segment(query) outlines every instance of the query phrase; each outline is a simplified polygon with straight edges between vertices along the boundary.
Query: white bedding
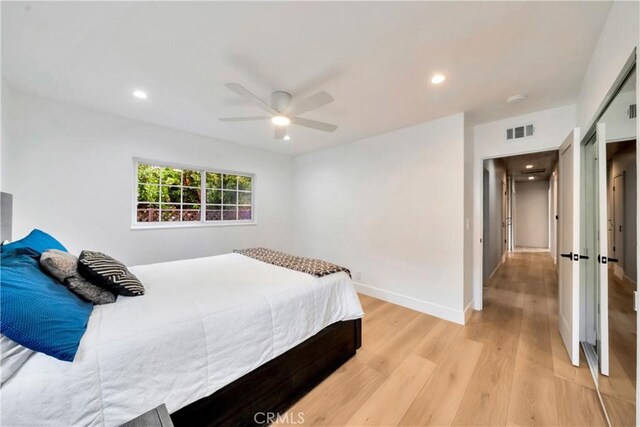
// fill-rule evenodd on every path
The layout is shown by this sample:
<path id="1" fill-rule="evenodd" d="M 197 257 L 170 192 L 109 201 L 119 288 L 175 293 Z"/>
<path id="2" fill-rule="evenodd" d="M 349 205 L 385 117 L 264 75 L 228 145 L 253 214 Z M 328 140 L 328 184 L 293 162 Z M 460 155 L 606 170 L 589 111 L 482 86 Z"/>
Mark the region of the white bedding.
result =
<path id="1" fill-rule="evenodd" d="M 332 323 L 361 317 L 363 312 L 348 274 L 341 272 L 319 278 L 268 264 L 237 254 L 218 256 L 132 267 L 131 271 L 145 284 L 146 294 L 141 297 L 119 297 L 115 304 L 95 306 L 74 363 L 63 362 L 40 353 L 34 355 L 1 389 L 1 426 L 47 425 L 120 425 L 163 403 L 172 412 L 212 393 L 300 343 Z"/>

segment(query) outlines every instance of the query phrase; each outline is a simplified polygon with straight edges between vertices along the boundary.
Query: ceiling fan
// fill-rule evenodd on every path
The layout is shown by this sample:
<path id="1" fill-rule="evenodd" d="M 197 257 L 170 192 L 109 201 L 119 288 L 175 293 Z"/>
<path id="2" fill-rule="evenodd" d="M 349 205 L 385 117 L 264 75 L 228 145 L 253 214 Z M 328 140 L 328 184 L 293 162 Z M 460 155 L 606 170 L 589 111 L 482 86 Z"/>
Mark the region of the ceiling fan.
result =
<path id="1" fill-rule="evenodd" d="M 334 100 L 332 96 L 326 92 L 322 91 L 298 102 L 293 102 L 291 94 L 283 91 L 276 91 L 271 94 L 271 106 L 238 83 L 227 83 L 226 86 L 233 91 L 249 100 L 269 114 L 269 116 L 220 118 L 219 120 L 226 122 L 235 122 L 269 120 L 275 125 L 275 139 L 285 140 L 289 140 L 288 127 L 291 124 L 314 129 L 326 132 L 332 132 L 336 130 L 338 126 L 333 124 L 318 121 L 299 117 L 298 116 L 319 108 L 330 103 Z"/>

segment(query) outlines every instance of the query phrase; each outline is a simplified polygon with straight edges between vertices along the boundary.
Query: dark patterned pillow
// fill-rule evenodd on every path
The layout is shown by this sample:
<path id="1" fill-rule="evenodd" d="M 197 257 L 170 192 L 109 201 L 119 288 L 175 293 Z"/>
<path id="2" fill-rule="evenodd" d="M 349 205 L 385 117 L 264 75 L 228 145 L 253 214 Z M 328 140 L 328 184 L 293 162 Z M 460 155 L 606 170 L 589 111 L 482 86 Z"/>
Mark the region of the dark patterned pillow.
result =
<path id="1" fill-rule="evenodd" d="M 111 292 L 93 284 L 81 277 L 77 270 L 78 264 L 78 259 L 74 255 L 64 251 L 54 249 L 45 251 L 40 257 L 40 265 L 48 272 L 75 294 L 86 300 L 95 304 L 108 304 L 116 301 L 116 295 Z"/>
<path id="2" fill-rule="evenodd" d="M 81 251 L 78 264 L 78 270 L 81 275 L 90 282 L 114 293 L 125 296 L 138 296 L 144 294 L 144 287 L 137 277 L 130 272 L 124 264 L 119 261 L 100 252 L 88 251 Z"/>

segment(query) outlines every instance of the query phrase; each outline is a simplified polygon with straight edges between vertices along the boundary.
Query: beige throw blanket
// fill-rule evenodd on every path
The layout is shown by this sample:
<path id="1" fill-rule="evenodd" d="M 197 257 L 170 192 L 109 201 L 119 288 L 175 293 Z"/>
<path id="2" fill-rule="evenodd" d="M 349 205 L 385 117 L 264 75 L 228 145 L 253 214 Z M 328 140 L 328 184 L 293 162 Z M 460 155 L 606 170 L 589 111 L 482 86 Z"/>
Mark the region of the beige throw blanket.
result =
<path id="1" fill-rule="evenodd" d="M 346 268 L 321 260 L 301 257 L 265 248 L 250 248 L 244 249 L 234 250 L 234 253 L 240 254 L 274 265 L 305 273 L 310 274 L 314 276 L 319 277 L 342 271 L 347 273 L 351 277 L 350 271 Z"/>

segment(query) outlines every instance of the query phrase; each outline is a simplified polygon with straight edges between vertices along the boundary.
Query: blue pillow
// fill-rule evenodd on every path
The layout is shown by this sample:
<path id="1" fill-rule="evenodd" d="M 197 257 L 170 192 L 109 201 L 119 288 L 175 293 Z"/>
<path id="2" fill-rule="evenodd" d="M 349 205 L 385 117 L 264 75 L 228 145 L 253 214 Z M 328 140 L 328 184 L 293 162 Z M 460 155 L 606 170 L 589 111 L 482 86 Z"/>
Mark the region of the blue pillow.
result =
<path id="1" fill-rule="evenodd" d="M 40 254 L 50 249 L 58 249 L 67 252 L 67 249 L 58 241 L 50 235 L 38 229 L 34 229 L 25 237 L 17 241 L 0 246 L 0 252 L 4 253 L 4 252 L 19 248 L 30 248 Z"/>
<path id="2" fill-rule="evenodd" d="M 39 267 L 39 254 L 31 248 L 15 248 L 10 251 L 3 251 L 0 255 L 0 308 L 2 315 L 0 326 L 1 333 L 17 343 L 32 350 L 44 353 L 64 361 L 73 361 L 83 335 L 86 329 L 93 305 L 80 299 L 55 279 L 44 273 Z"/>

